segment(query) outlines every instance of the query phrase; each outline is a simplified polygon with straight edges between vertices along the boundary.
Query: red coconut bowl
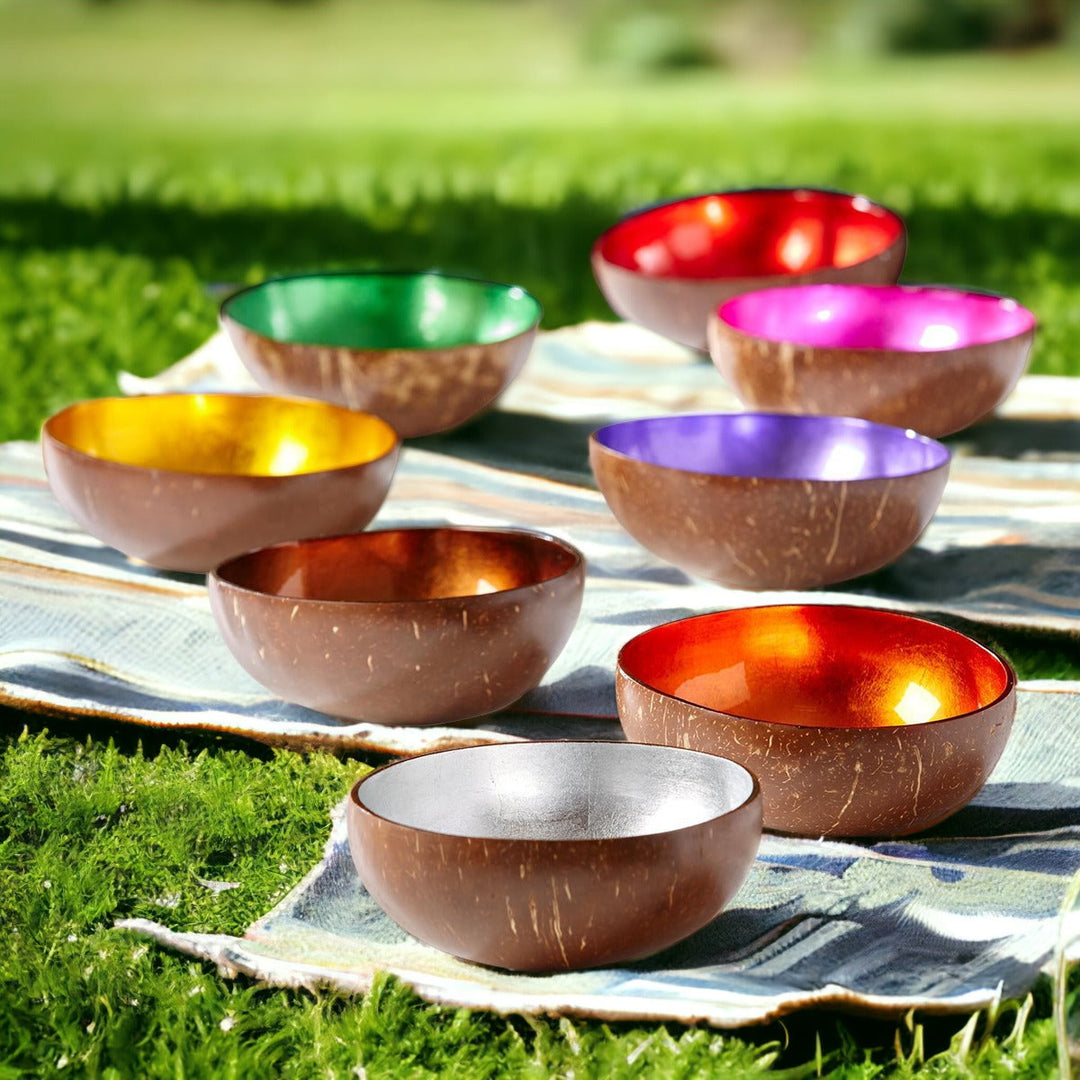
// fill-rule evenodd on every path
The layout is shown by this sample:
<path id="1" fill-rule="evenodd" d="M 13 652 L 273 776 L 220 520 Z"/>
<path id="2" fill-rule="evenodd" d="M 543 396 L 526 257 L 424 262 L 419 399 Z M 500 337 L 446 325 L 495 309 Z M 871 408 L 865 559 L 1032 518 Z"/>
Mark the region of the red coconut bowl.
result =
<path id="1" fill-rule="evenodd" d="M 982 787 L 1005 747 L 1015 714 L 1015 673 L 999 656 L 959 632 L 905 614 L 851 606 L 787 605 L 731 610 L 671 622 L 648 630 L 626 643 L 618 658 L 616 682 L 619 717 L 629 740 L 699 749 L 736 761 L 754 773 L 762 788 L 764 828 L 803 836 L 900 836 L 930 828 L 967 804 Z"/>
<path id="2" fill-rule="evenodd" d="M 858 195 L 816 189 L 776 188 L 699 195 L 639 210 L 618 222 L 599 237 L 592 248 L 592 264 L 597 283 L 613 310 L 622 317 L 696 350 L 705 350 L 708 319 L 717 305 L 746 290 L 800 282 L 837 282 L 891 284 L 897 280 L 906 254 L 906 230 L 899 215 Z"/>

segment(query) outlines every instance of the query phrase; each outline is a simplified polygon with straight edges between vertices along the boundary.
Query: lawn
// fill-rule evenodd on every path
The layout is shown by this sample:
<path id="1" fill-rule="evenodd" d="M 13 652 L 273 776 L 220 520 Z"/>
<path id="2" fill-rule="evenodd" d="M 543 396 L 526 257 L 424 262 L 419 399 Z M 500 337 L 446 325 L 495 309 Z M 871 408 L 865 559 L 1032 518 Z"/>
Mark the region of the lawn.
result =
<path id="1" fill-rule="evenodd" d="M 542 299 L 547 327 L 610 315 L 588 272 L 591 239 L 627 208 L 677 193 L 756 184 L 812 183 L 862 191 L 906 214 L 911 238 L 904 280 L 964 284 L 1013 294 L 1041 317 L 1033 370 L 1080 375 L 1080 52 L 910 60 L 865 57 L 833 45 L 803 58 L 644 78 L 584 63 L 582 17 L 574 3 L 497 0 L 296 3 L 0 0 L 0 437 L 35 438 L 43 417 L 65 402 L 114 391 L 117 370 L 155 373 L 198 345 L 216 326 L 212 285 L 252 281 L 277 271 L 324 266 L 435 266 L 525 285 Z M 178 929 L 240 933 L 319 858 L 332 806 L 369 761 L 270 753 L 229 740 L 141 738 L 127 730 L 68 723 L 0 712 L 0 1076 L 462 1075 L 467 1076 L 758 1075 L 771 1068 L 837 1076 L 1046 1076 L 1056 1060 L 1045 987 L 1020 1032 L 1009 1009 L 986 1040 L 983 1017 L 970 1050 L 960 1019 L 882 1025 L 818 1014 L 735 1036 L 701 1029 L 515 1019 L 430 1007 L 389 981 L 359 1001 L 222 980 L 211 968 L 110 929 L 118 917 L 149 916 Z M 1071 641 L 1003 639 L 1024 675 L 1075 673 Z M 215 892 L 200 881 L 242 882 L 242 887 Z"/>

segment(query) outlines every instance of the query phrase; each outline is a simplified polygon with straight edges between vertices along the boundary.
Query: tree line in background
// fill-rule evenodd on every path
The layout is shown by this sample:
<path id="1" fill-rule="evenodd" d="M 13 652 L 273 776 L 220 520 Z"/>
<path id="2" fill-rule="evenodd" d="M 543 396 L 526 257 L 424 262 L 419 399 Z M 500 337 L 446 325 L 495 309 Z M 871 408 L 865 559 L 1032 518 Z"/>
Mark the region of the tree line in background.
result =
<path id="1" fill-rule="evenodd" d="M 1009 51 L 1060 45 L 1073 38 L 1080 27 L 1080 0 L 712 0 L 586 0 L 582 5 L 587 57 L 599 63 L 646 71 L 786 62 L 814 54 L 923 54 L 993 50 Z"/>
<path id="2" fill-rule="evenodd" d="M 1058 45 L 1080 36 L 1080 0 L 547 0 L 580 25 L 583 56 L 588 64 L 643 74 L 699 68 L 728 67 L 787 62 L 811 54 L 922 54 L 992 50 L 1017 50 Z M 274 6 L 314 8 L 334 2 L 378 5 L 386 0 L 261 0 Z M 94 6 L 119 6 L 140 0 L 84 0 Z M 208 5 L 252 0 L 188 0 Z M 541 2 L 545 0 L 487 0 L 493 4 Z"/>

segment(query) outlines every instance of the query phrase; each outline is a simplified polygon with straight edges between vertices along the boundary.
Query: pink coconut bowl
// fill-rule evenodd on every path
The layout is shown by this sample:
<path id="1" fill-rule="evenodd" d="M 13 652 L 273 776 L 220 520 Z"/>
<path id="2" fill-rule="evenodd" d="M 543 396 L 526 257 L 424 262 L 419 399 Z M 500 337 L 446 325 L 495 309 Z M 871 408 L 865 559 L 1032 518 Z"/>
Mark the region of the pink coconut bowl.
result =
<path id="1" fill-rule="evenodd" d="M 1036 328 L 1035 316 L 1013 299 L 986 293 L 936 287 L 848 285 L 795 285 L 747 292 L 720 305 L 709 320 L 709 347 L 715 365 L 746 406 L 770 411 L 853 416 L 907 428 L 936 438 L 961 430 L 991 413 L 1012 391 L 1026 367 Z"/>

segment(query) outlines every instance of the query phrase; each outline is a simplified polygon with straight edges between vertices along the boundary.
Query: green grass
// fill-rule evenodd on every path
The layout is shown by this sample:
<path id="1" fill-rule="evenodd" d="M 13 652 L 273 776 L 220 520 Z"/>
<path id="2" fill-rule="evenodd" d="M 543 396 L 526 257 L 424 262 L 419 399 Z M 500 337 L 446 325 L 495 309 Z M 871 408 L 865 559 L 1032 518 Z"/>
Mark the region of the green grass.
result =
<path id="1" fill-rule="evenodd" d="M 965 1053 L 962 1020 L 929 1022 L 920 1030 L 824 1017 L 799 1017 L 739 1036 L 677 1025 L 604 1024 L 580 1020 L 513 1019 L 425 1005 L 406 989 L 385 978 L 360 1001 L 329 993 L 266 989 L 245 980 L 224 981 L 208 967 L 111 928 L 114 919 L 143 916 L 183 930 L 237 933 L 272 904 L 318 859 L 328 828 L 328 810 L 367 765 L 322 754 L 258 753 L 210 741 L 172 745 L 124 732 L 80 738 L 39 727 L 19 733 L 17 716 L 7 715 L 9 735 L 0 754 L 0 923 L 5 929 L 0 969 L 0 1077 L 70 1075 L 124 1077 L 365 1075 L 490 1077 L 760 1076 L 770 1066 L 791 1077 L 817 1075 L 817 1056 L 828 1076 L 855 1078 L 956 1075 L 958 1060 L 973 1077 L 1045 1077 L 1056 1053 L 1049 1021 L 1033 1020 L 1017 1035 L 1014 1014 L 1001 1017 L 998 1040 L 979 1037 Z M 240 887 L 214 890 L 205 883 L 238 882 Z"/>
<path id="2" fill-rule="evenodd" d="M 10 374 L 0 409 L 0 437 L 34 437 L 42 418 L 64 401 L 112 391 L 115 370 L 159 371 L 213 331 L 215 310 L 204 283 L 253 281 L 269 273 L 320 266 L 434 266 L 520 282 L 541 297 L 548 326 L 611 315 L 589 275 L 587 252 L 596 233 L 632 206 L 687 191 L 739 185 L 802 182 L 860 190 L 905 213 L 911 232 L 905 280 L 967 284 L 1016 295 L 1042 318 L 1032 370 L 1063 373 L 1080 370 L 1073 343 L 1080 327 L 1080 65 L 1067 56 L 828 67 L 819 63 L 775 77 L 697 74 L 659 82 L 628 82 L 581 68 L 571 7 L 529 2 L 397 0 L 394 19 L 364 2 L 320 5 L 315 13 L 247 3 L 115 4 L 103 12 L 59 0 L 7 0 L 0 10 L 0 348 Z"/>
<path id="3" fill-rule="evenodd" d="M 903 62 L 810 56 L 798 70 L 737 71 L 637 82 L 583 66 L 577 5 L 533 0 L 395 0 L 394 4 L 113 3 L 98 10 L 66 0 L 0 0 L 0 438 L 34 438 L 45 415 L 72 399 L 113 392 L 118 369 L 153 374 L 197 346 L 216 325 L 210 285 L 318 266 L 435 266 L 523 284 L 543 300 L 546 326 L 611 316 L 590 277 L 587 255 L 593 237 L 623 211 L 646 201 L 713 187 L 804 182 L 859 190 L 904 212 L 911 234 L 905 280 L 968 284 L 1014 294 L 1041 316 L 1034 370 L 1080 375 L 1080 70 L 1072 54 Z M 182 930 L 242 931 L 319 858 L 331 808 L 365 762 L 260 752 L 247 745 L 205 739 L 179 743 L 104 727 L 83 735 L 8 711 L 0 719 L 0 1075 L 175 1076 L 289 1075 L 636 1076 L 760 1075 L 770 1067 L 806 1075 L 835 1076 L 1046 1076 L 1055 1060 L 1047 997 L 1041 989 L 1021 1038 L 1010 1039 L 1011 1015 L 968 1049 L 961 1019 L 928 1022 L 920 1029 L 813 1015 L 736 1036 L 671 1026 L 518 1020 L 430 1007 L 388 980 L 360 1000 L 224 981 L 208 967 L 111 929 L 114 919 L 141 914 Z M 1024 675 L 1077 674 L 1071 643 L 996 634 Z M 199 881 L 241 881 L 241 888 L 214 892 Z"/>

